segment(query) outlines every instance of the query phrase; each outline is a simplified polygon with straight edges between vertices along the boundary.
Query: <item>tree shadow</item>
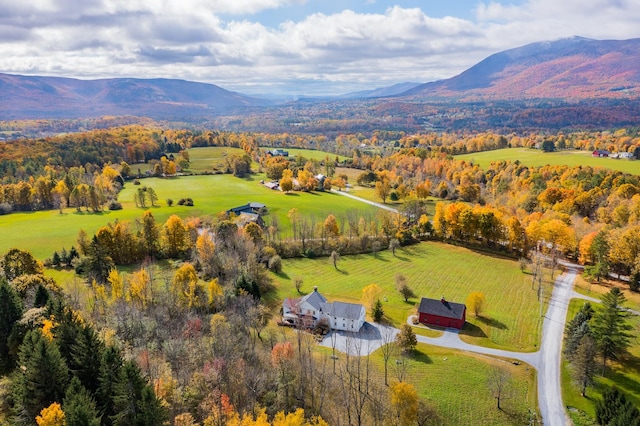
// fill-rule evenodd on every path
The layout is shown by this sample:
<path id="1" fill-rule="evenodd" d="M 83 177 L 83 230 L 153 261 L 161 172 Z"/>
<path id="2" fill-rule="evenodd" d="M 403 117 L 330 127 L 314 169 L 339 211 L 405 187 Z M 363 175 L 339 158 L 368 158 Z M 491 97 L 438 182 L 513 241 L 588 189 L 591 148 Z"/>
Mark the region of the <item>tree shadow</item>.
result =
<path id="1" fill-rule="evenodd" d="M 483 338 L 487 337 L 487 336 L 481 328 L 469 322 L 466 322 L 463 327 L 460 331 L 460 334 L 472 337 L 479 337 Z"/>
<path id="2" fill-rule="evenodd" d="M 489 318 L 482 316 L 477 316 L 476 319 L 486 325 L 490 326 L 490 327 L 499 329 L 503 330 L 507 329 L 507 326 L 503 323 L 493 318 Z"/>
<path id="3" fill-rule="evenodd" d="M 409 258 L 397 255 L 394 255 L 394 257 L 401 261 L 406 262 L 411 262 L 411 260 Z"/>
<path id="4" fill-rule="evenodd" d="M 337 271 L 343 275 L 349 275 L 349 272 L 348 271 L 337 268 L 336 269 Z"/>
<path id="5" fill-rule="evenodd" d="M 414 353 L 409 356 L 415 361 L 424 364 L 433 364 L 433 362 L 431 358 L 425 353 L 416 349 L 412 352 Z"/>
<path id="6" fill-rule="evenodd" d="M 292 196 L 299 197 L 299 194 L 298 193 L 290 192 L 285 192 L 284 195 L 287 196 Z"/>
<path id="7" fill-rule="evenodd" d="M 279 277 L 285 279 L 290 280 L 290 277 L 286 272 L 282 271 L 278 273 L 275 274 Z"/>

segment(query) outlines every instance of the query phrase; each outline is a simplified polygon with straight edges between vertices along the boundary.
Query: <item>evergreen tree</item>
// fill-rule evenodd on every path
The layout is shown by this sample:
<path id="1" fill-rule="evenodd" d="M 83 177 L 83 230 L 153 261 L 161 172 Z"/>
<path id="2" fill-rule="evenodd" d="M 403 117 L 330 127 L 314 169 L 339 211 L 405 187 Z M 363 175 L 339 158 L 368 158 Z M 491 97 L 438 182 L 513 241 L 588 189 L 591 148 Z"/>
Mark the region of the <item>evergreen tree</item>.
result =
<path id="1" fill-rule="evenodd" d="M 616 359 L 626 350 L 630 343 L 629 340 L 631 336 L 628 332 L 632 327 L 626 322 L 627 312 L 621 305 L 627 300 L 619 288 L 615 287 L 602 297 L 602 305 L 598 312 L 594 315 L 591 327 L 599 350 L 600 350 L 603 360 L 603 375 L 606 361 L 610 359 Z"/>
<path id="2" fill-rule="evenodd" d="M 632 403 L 623 392 L 614 387 L 604 391 L 602 395 L 603 398 L 596 403 L 596 419 L 599 425 L 622 426 L 635 426 L 640 425 L 640 412 L 634 407 Z"/>
<path id="3" fill-rule="evenodd" d="M 118 350 L 114 346 L 109 346 L 104 351 L 102 355 L 98 377 L 98 389 L 96 393 L 97 403 L 99 411 L 102 416 L 102 421 L 104 425 L 108 426 L 112 425 L 112 418 L 115 413 L 114 400 L 114 395 L 116 384 L 120 376 L 123 365 L 123 360 Z"/>
<path id="4" fill-rule="evenodd" d="M 162 424 L 165 416 L 160 402 L 151 388 L 146 382 L 136 364 L 130 361 L 125 362 L 118 379 L 115 384 L 113 396 L 114 406 L 114 413 L 111 418 L 115 426 L 158 426 Z"/>
<path id="5" fill-rule="evenodd" d="M 35 296 L 34 303 L 34 307 L 39 308 L 37 307 L 42 307 L 46 306 L 50 298 L 50 295 L 48 291 L 45 287 L 40 284 L 39 284 L 36 291 Z"/>
<path id="6" fill-rule="evenodd" d="M 580 386 L 581 390 L 581 394 L 584 398 L 586 395 L 586 387 L 593 384 L 593 377 L 595 376 L 596 366 L 595 356 L 597 351 L 595 343 L 592 337 L 587 335 L 582 338 L 572 359 L 573 374 L 574 378 Z"/>
<path id="7" fill-rule="evenodd" d="M 15 365 L 15 355 L 10 354 L 9 345 L 9 339 L 16 323 L 21 318 L 23 308 L 22 303 L 18 295 L 12 287 L 4 280 L 0 278 L 0 375 L 11 371 Z"/>
<path id="8" fill-rule="evenodd" d="M 86 270 L 85 272 L 89 278 L 93 278 L 100 283 L 105 283 L 110 271 L 115 267 L 115 265 L 106 248 L 100 243 L 95 234 L 89 247 L 89 252 L 86 261 Z"/>
<path id="9" fill-rule="evenodd" d="M 565 331 L 565 342 L 564 353 L 570 360 L 575 353 L 583 337 L 591 334 L 591 330 L 589 323 L 594 313 L 592 306 L 589 302 L 585 302 L 581 309 L 567 325 Z"/>
<path id="10" fill-rule="evenodd" d="M 381 302 L 378 298 L 375 303 L 372 311 L 372 315 L 375 322 L 380 322 L 382 319 L 384 315 L 383 307 Z"/>
<path id="11" fill-rule="evenodd" d="M 56 345 L 43 336 L 39 328 L 37 330 L 28 331 L 20 348 L 18 360 L 19 368 L 14 375 L 12 386 L 12 397 L 14 401 L 14 410 L 17 422 L 21 424 L 31 424 L 42 409 L 57 401 L 61 401 L 64 395 L 68 378 L 68 369 Z"/>
<path id="12" fill-rule="evenodd" d="M 83 386 L 78 378 L 74 377 L 71 381 L 67 389 L 63 403 L 63 410 L 65 414 L 65 426 L 100 426 L 101 422 L 96 408 L 96 404 L 89 391 Z"/>
<path id="13" fill-rule="evenodd" d="M 57 267 L 61 265 L 62 259 L 60 255 L 59 255 L 57 251 L 54 251 L 51 262 L 53 266 Z"/>
<path id="14" fill-rule="evenodd" d="M 100 373 L 101 361 L 104 350 L 104 345 L 93 328 L 89 325 L 83 324 L 80 329 L 75 342 L 72 344 L 70 352 L 71 354 L 68 364 L 69 368 L 76 377 L 80 380 L 81 384 L 93 394 L 98 390 L 99 383 L 96 379 Z"/>

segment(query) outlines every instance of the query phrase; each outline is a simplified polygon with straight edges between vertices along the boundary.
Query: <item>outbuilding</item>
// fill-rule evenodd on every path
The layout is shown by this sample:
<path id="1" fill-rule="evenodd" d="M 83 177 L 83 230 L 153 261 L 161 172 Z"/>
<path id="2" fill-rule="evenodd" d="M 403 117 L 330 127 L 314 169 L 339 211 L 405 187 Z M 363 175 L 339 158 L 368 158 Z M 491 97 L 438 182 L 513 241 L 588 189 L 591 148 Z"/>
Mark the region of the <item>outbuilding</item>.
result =
<path id="1" fill-rule="evenodd" d="M 442 327 L 448 327 L 460 329 L 464 326 L 466 319 L 466 307 L 464 304 L 447 301 L 444 296 L 440 299 L 422 298 L 418 311 L 419 317 L 419 322 L 426 325 L 432 325 Z"/>

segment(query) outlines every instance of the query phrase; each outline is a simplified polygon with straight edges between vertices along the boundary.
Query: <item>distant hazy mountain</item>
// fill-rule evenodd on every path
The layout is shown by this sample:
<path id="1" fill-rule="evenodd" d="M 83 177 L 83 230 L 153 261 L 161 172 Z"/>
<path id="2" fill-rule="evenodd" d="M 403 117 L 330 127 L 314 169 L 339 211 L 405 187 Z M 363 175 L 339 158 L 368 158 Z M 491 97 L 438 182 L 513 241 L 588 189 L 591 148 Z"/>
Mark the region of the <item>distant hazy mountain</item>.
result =
<path id="1" fill-rule="evenodd" d="M 635 39 L 619 41 L 609 40 L 600 41 L 577 37 L 557 41 L 536 43 L 494 54 L 455 77 L 418 86 L 410 90 L 405 94 L 417 98 L 460 98 L 469 100 L 496 99 L 516 100 L 540 98 L 556 98 L 570 100 L 593 98 L 640 98 L 640 39 Z"/>
<path id="2" fill-rule="evenodd" d="M 407 82 L 399 83 L 391 86 L 368 90 L 349 93 L 336 97 L 339 99 L 349 99 L 372 98 L 378 98 L 394 96 L 404 93 L 416 87 L 421 85 L 421 83 Z"/>
<path id="3" fill-rule="evenodd" d="M 233 109 L 272 104 L 268 100 L 252 98 L 241 94 L 225 90 L 215 85 L 171 79 L 136 79 L 124 78 L 93 80 L 0 74 L 0 120 L 32 118 L 65 118 L 88 117 L 106 115 L 136 115 L 157 118 L 169 118 L 193 116 L 211 116 Z"/>

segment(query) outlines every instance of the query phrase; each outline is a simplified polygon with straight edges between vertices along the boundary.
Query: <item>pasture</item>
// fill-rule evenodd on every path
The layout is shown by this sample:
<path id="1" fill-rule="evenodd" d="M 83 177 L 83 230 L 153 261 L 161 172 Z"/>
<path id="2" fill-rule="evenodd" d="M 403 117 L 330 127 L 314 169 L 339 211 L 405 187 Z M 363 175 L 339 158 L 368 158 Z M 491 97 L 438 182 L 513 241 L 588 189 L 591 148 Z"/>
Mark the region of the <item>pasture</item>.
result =
<path id="1" fill-rule="evenodd" d="M 280 301 L 285 298 L 298 296 L 293 283 L 295 276 L 303 279 L 302 292 L 312 291 L 314 286 L 330 300 L 360 303 L 363 288 L 372 283 L 378 284 L 383 292 L 381 298 L 386 318 L 396 327 L 404 323 L 415 311 L 421 297 L 439 298 L 444 295 L 447 300 L 463 303 L 472 291 L 481 291 L 486 295 L 487 311 L 477 319 L 471 312 L 467 313 L 467 324 L 461 334 L 462 339 L 470 343 L 516 351 L 535 351 L 539 343 L 541 326 L 540 308 L 535 291 L 531 285 L 531 276 L 520 271 L 517 261 L 483 254 L 467 249 L 435 242 L 427 242 L 397 250 L 395 258 L 389 250 L 380 251 L 377 257 L 372 254 L 343 256 L 335 269 L 328 258 L 283 260 L 283 273 L 274 276 L 277 289 L 272 299 Z M 396 274 L 403 274 L 417 296 L 406 303 L 396 289 L 395 280 Z M 551 286 L 547 283 L 545 292 L 550 294 Z"/>
<path id="2" fill-rule="evenodd" d="M 437 416 L 426 423 L 429 425 L 501 425 L 528 424 L 529 409 L 537 413 L 536 371 L 523 364 L 516 366 L 510 363 L 481 356 L 427 345 L 419 344 L 414 357 L 410 357 L 406 369 L 406 380 L 415 386 L 419 395 L 427 401 L 428 405 L 436 409 Z M 497 409 L 495 400 L 488 387 L 489 377 L 494 368 L 506 369 L 510 376 L 508 388 L 512 396 L 501 403 L 502 410 Z M 389 365 L 389 377 L 391 383 L 397 380 L 395 358 L 391 358 Z M 384 370 L 384 366 L 382 356 L 379 351 L 374 355 L 379 372 Z"/>
<path id="3" fill-rule="evenodd" d="M 286 194 L 268 189 L 258 182 L 265 176 L 257 174 L 243 180 L 229 175 L 209 175 L 167 178 L 148 178 L 140 180 L 141 185 L 153 188 L 160 199 L 155 207 L 137 208 L 134 201 L 134 193 L 139 187 L 128 181 L 118 198 L 124 209 L 117 211 L 106 211 L 95 213 L 83 211 L 77 212 L 75 208 L 65 209 L 62 214 L 55 210 L 32 212 L 18 212 L 3 216 L 0 220 L 0 254 L 15 246 L 30 251 L 39 259 L 50 257 L 55 250 L 74 245 L 80 228 L 90 234 L 108 223 L 116 220 L 133 221 L 140 218 L 145 210 L 150 209 L 158 223 L 163 223 L 173 213 L 183 218 L 197 216 L 213 216 L 232 207 L 243 205 L 251 201 L 264 203 L 270 212 L 265 218 L 267 223 L 277 222 L 277 227 L 285 233 L 289 232 L 290 224 L 287 214 L 290 209 L 297 208 L 300 214 L 322 220 L 332 213 L 339 219 L 349 211 L 357 211 L 366 216 L 377 214 L 378 208 L 337 194 L 320 192 Z M 193 198 L 195 206 L 191 207 L 174 205 L 168 208 L 166 200 L 170 198 L 176 203 L 184 197 Z"/>
<path id="4" fill-rule="evenodd" d="M 535 149 L 518 147 L 458 155 L 455 156 L 456 159 L 472 162 L 486 169 L 493 161 L 520 161 L 524 166 L 538 167 L 548 165 L 586 166 L 607 168 L 632 174 L 640 174 L 640 162 L 628 160 L 608 158 L 597 158 L 591 156 L 591 151 L 563 151 L 548 153 Z"/>

